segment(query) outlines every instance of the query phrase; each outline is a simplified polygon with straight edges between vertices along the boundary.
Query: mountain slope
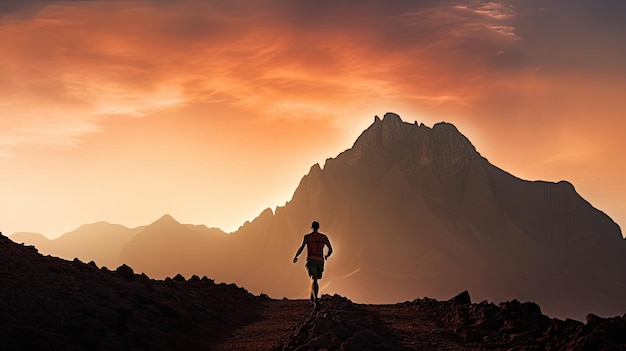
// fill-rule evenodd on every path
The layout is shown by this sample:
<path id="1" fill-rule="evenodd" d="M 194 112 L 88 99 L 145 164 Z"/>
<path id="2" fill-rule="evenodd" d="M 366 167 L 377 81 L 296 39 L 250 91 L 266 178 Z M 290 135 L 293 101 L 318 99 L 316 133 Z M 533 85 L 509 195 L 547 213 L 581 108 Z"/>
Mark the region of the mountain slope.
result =
<path id="1" fill-rule="evenodd" d="M 490 164 L 452 124 L 440 123 L 432 127 L 402 122 L 397 115 L 387 114 L 383 120 L 378 119 L 359 137 L 352 148 L 327 161 L 323 169 L 316 164 L 302 180 L 291 201 L 274 212 L 266 211 L 235 234 L 240 240 L 269 253 L 267 261 L 261 264 L 260 271 L 289 272 L 271 286 L 252 278 L 241 279 L 241 283 L 255 291 L 304 295 L 293 283 L 303 272 L 293 272 L 286 265 L 311 220 L 318 219 L 336 246 L 336 254 L 329 260 L 325 281 L 327 291 L 341 293 L 363 302 L 395 302 L 409 299 L 416 294 L 437 297 L 448 296 L 467 286 L 478 298 L 498 301 L 514 298 L 537 301 L 551 315 L 582 319 L 588 311 L 608 315 L 622 314 L 626 309 L 626 287 L 620 278 L 625 275 L 626 249 L 619 227 L 607 216 L 580 197 L 570 183 L 530 182 L 519 179 Z M 306 286 L 306 280 L 296 282 Z"/>

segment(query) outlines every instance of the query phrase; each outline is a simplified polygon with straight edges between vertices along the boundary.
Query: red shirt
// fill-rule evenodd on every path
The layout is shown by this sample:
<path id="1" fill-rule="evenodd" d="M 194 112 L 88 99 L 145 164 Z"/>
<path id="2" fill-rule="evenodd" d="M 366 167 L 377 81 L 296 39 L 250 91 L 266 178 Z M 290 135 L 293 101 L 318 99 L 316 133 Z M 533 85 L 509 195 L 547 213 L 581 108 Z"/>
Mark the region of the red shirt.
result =
<path id="1" fill-rule="evenodd" d="M 330 247 L 330 243 L 328 237 L 324 234 L 317 232 L 313 232 L 304 236 L 304 241 L 307 246 L 307 258 L 316 260 L 324 262 L 323 252 L 324 246 L 327 245 Z"/>

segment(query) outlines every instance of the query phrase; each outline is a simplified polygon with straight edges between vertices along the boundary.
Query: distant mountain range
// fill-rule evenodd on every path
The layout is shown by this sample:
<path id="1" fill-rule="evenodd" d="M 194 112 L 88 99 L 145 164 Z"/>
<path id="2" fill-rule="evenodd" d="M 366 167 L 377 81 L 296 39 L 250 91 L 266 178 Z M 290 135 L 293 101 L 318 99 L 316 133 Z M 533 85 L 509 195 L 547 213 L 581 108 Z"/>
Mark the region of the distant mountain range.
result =
<path id="1" fill-rule="evenodd" d="M 177 273 L 207 275 L 219 281 L 235 282 L 254 293 L 266 293 L 274 297 L 308 297 L 308 279 L 301 264 L 292 265 L 291 260 L 312 220 L 317 220 L 334 245 L 335 253 L 327 262 L 322 288 L 325 293 L 337 292 L 358 302 L 377 303 L 398 302 L 424 296 L 444 298 L 466 288 L 479 300 L 502 301 L 514 299 L 537 301 L 547 315 L 580 319 L 590 312 L 602 315 L 622 315 L 626 310 L 626 245 L 617 224 L 578 195 L 571 183 L 522 180 L 490 164 L 452 124 L 439 123 L 431 127 L 403 122 L 398 115 L 388 113 L 365 130 L 352 147 L 326 162 L 323 168 L 316 164 L 301 181 L 292 198 L 285 206 L 267 210 L 229 235 L 218 229 L 181 224 L 166 215 L 150 225 L 131 229 L 107 223 L 86 225 L 55 240 L 48 240 L 38 234 L 16 233 L 10 239 L 35 245 L 41 252 L 115 267 L 124 263 L 155 278 L 163 278 Z"/>
<path id="2" fill-rule="evenodd" d="M 112 224 L 105 222 L 99 222 L 91 224 L 86 224 L 53 240 L 51 240 L 40 234 L 36 233 L 15 233 L 10 237 L 14 242 L 21 243 L 27 243 L 36 246 L 41 253 L 48 254 L 67 259 L 77 258 L 85 262 L 94 261 L 101 266 L 105 266 L 114 268 L 120 266 L 120 253 L 123 246 L 138 233 L 143 230 L 145 226 L 130 229 L 124 226 L 117 224 Z"/>

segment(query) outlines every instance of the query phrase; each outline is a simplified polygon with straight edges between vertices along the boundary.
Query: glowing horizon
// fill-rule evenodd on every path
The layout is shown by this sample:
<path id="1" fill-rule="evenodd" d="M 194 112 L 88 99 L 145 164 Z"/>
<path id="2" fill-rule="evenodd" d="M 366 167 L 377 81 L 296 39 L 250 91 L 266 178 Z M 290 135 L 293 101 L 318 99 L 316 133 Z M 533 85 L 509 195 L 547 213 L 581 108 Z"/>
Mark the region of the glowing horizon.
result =
<path id="1" fill-rule="evenodd" d="M 311 166 L 348 149 L 375 116 L 394 111 L 405 121 L 433 125 L 441 120 L 454 124 L 491 163 L 522 179 L 572 182 L 579 194 L 618 223 L 626 223 L 625 186 L 626 163 L 619 161 L 626 142 L 621 135 L 626 128 L 622 96 L 626 86 L 626 47 L 622 45 L 626 29 L 621 25 L 626 5 L 591 1 L 574 4 L 561 0 L 545 4 L 518 1 L 422 2 L 349 1 L 321 6 L 317 2 L 247 1 L 235 3 L 183 1 L 44 1 L 25 1 L 0 4 L 0 161 L 0 191 L 4 200 L 0 230 L 6 235 L 24 231 L 55 237 L 87 223 L 106 221 L 132 227 L 148 224 L 167 213 L 183 223 L 203 224 L 231 232 L 266 209 L 284 205 Z"/>

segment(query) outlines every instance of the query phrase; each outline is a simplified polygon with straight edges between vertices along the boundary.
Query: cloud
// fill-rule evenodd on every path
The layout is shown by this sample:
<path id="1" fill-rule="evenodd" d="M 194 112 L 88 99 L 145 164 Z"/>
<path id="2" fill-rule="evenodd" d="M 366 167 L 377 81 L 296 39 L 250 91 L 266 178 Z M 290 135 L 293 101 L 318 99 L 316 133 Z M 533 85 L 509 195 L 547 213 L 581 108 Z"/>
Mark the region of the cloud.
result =
<path id="1" fill-rule="evenodd" d="M 85 118 L 76 118 L 68 117 L 63 114 L 55 114 L 48 111 L 42 111 L 39 115 L 25 118 L 23 114 L 18 117 L 11 117 L 11 115 L 3 115 L 0 124 L 0 160 L 7 160 L 14 156 L 14 149 L 23 147 L 32 148 L 60 148 L 64 149 L 71 148 L 75 148 L 79 146 L 81 138 L 92 133 L 98 132 L 100 128 L 97 123 Z"/>
<path id="2" fill-rule="evenodd" d="M 260 116 L 281 116 L 285 118 L 317 118 L 343 114 L 336 107 L 342 105 L 350 109 L 364 101 L 413 101 L 420 104 L 435 105 L 459 103 L 473 98 L 485 78 L 481 72 L 492 56 L 506 45 L 509 27 L 486 25 L 475 13 L 456 9 L 451 3 L 434 1 L 389 3 L 380 1 L 348 2 L 324 6 L 308 1 L 298 2 L 272 1 L 259 6 L 248 2 L 109 2 L 87 1 L 79 3 L 51 2 L 25 2 L 22 7 L 5 7 L 3 11 L 15 13 L 38 7 L 29 19 L 1 21 L 0 45 L 10 49 L 0 59 L 0 70 L 5 79 L 0 85 L 0 93 L 9 103 L 0 106 L 0 112 L 42 126 L 9 128 L 0 133 L 0 144 L 6 149 L 34 143 L 66 147 L 79 145 L 80 138 L 100 130 L 98 126 L 110 115 L 144 116 L 161 109 L 195 103 L 224 104 Z M 487 11 L 497 24 L 503 8 L 490 3 L 474 11 Z M 474 81 L 471 91 L 458 85 L 459 81 Z"/>
<path id="3" fill-rule="evenodd" d="M 577 69 L 590 62 L 608 62 L 622 70 L 623 48 L 608 51 L 610 45 L 617 44 L 618 37 L 604 37 L 599 42 L 587 36 L 602 34 L 592 27 L 596 17 L 612 16 L 602 5 L 572 5 L 557 1 L 559 7 L 534 1 L 362 1 L 351 0 L 322 5 L 318 2 L 273 0 L 261 4 L 249 1 L 219 2 L 176 1 L 108 2 L 92 1 L 3 3 L 0 12 L 7 14 L 29 13 L 29 17 L 0 19 L 0 45 L 5 49 L 0 60 L 0 95 L 5 103 L 0 104 L 0 114 L 28 120 L 32 124 L 55 121 L 38 127 L 6 129 L 0 133 L 0 142 L 6 150 L 35 141 L 59 146 L 78 145 L 82 135 L 95 133 L 110 115 L 141 117 L 163 109 L 193 104 L 228 105 L 243 115 L 324 118 L 348 114 L 366 105 L 411 106 L 425 110 L 436 109 L 457 113 L 485 100 L 496 88 L 499 95 L 519 96 L 542 84 L 542 68 L 558 69 L 562 63 Z M 586 45 L 575 45 L 580 41 L 596 43 L 599 55 L 581 55 Z M 43 129 L 59 138 L 38 137 Z M 575 39 L 568 38 L 568 33 L 575 33 Z M 577 22 L 568 22 L 573 14 Z"/>
<path id="4" fill-rule="evenodd" d="M 516 16 L 516 12 L 513 5 L 501 2 L 482 2 L 473 2 L 467 5 L 458 5 L 454 7 L 456 8 L 469 11 L 479 15 L 485 16 L 492 19 L 499 20 L 507 20 L 512 18 Z"/>

